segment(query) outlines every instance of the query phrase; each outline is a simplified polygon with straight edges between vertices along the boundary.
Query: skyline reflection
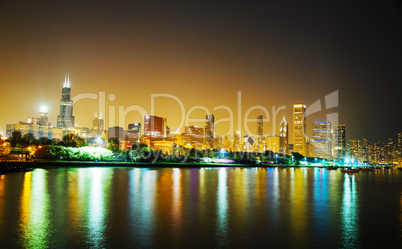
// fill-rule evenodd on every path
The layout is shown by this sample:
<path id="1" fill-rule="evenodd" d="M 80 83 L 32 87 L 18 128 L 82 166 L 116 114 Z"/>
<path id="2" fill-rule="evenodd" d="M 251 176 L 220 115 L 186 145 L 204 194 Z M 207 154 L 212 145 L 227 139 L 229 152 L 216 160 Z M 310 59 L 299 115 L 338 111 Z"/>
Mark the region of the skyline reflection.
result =
<path id="1" fill-rule="evenodd" d="M 169 246 L 174 247 L 189 246 L 195 241 L 204 248 L 240 247 L 254 247 L 260 244 L 270 244 L 274 247 L 293 247 L 301 245 L 305 247 L 324 247 L 329 243 L 335 247 L 353 247 L 365 245 L 370 237 L 364 237 L 371 228 L 370 224 L 386 221 L 397 229 L 398 239 L 402 239 L 402 197 L 398 171 L 364 173 L 353 175 L 324 170 L 295 168 L 281 170 L 269 168 L 264 169 L 248 168 L 154 169 L 144 168 L 73 168 L 69 169 L 36 169 L 29 173 L 8 175 L 0 179 L 0 210 L 2 214 L 0 239 L 9 247 L 74 247 L 84 245 L 91 247 L 123 247 L 128 244 L 143 248 Z M 373 201 L 373 191 L 367 191 L 366 196 L 357 190 L 364 188 L 380 189 L 393 182 L 398 188 L 386 188 L 387 194 L 394 194 L 395 198 L 391 199 L 382 195 L 376 195 L 377 200 L 383 199 L 387 201 Z M 362 207 L 368 215 L 376 204 L 386 215 L 372 216 L 368 219 L 362 219 Z M 16 217 L 4 214 L 13 207 L 7 203 L 15 203 L 19 206 Z M 13 233 L 17 241 L 8 241 Z M 11 189 L 17 194 L 12 196 Z M 283 240 L 285 234 L 289 239 Z M 392 239 L 387 242 L 393 244 Z"/>

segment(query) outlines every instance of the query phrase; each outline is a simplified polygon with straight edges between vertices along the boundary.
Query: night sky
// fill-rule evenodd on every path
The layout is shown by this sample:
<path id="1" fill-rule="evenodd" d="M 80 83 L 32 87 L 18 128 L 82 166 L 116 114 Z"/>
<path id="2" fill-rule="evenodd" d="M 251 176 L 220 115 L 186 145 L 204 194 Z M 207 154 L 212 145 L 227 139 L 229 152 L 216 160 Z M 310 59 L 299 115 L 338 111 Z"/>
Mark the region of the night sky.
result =
<path id="1" fill-rule="evenodd" d="M 105 92 L 116 96 L 116 101 L 108 101 L 107 105 L 122 106 L 140 105 L 149 111 L 151 94 L 160 93 L 173 94 L 182 100 L 187 112 L 193 106 L 202 105 L 208 108 L 218 119 L 228 117 L 227 111 L 212 111 L 215 106 L 226 105 L 232 108 L 237 121 L 237 92 L 242 91 L 242 115 L 253 105 L 262 105 L 271 112 L 273 106 L 286 106 L 286 110 L 278 114 L 278 125 L 284 114 L 291 125 L 292 119 L 292 105 L 300 101 L 308 106 L 320 99 L 323 103 L 327 94 L 339 90 L 339 107 L 328 111 L 324 110 L 308 117 L 307 129 L 310 134 L 313 120 L 324 120 L 328 112 L 338 112 L 340 122 L 347 125 L 347 139 L 371 138 L 375 141 L 396 137 L 397 132 L 402 132 L 400 91 L 402 68 L 402 8 L 396 1 L 278 1 L 272 3 L 221 1 L 27 1 L 0 1 L 0 78 L 1 90 L 0 129 L 5 133 L 6 124 L 26 120 L 28 116 L 38 116 L 39 106 L 47 105 L 50 121 L 55 126 L 65 73 L 70 73 L 72 94 Z M 83 100 L 73 106 L 78 126 L 91 127 L 91 121 L 98 109 L 96 100 Z M 157 103 L 155 115 L 167 117 L 169 127 L 174 131 L 178 125 L 178 105 L 170 99 L 159 99 Z M 126 123 L 142 121 L 139 114 L 133 112 L 127 116 Z M 205 112 L 196 110 L 190 118 L 205 118 Z M 227 132 L 228 127 L 223 123 L 216 128 L 218 134 Z M 264 132 L 273 132 L 271 122 L 264 126 Z M 249 118 L 256 118 L 260 111 L 254 110 Z M 255 133 L 255 124 L 251 123 L 249 128 Z"/>

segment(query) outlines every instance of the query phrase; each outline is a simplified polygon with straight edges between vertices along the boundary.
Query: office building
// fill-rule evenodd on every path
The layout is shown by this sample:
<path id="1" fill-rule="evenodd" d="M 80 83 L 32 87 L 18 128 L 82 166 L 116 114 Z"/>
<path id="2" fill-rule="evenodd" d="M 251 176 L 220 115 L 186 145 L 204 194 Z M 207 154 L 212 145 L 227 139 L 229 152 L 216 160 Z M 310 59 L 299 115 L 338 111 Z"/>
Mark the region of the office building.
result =
<path id="1" fill-rule="evenodd" d="M 167 119 L 162 117 L 154 116 L 150 115 L 152 116 L 145 116 L 144 119 L 144 137 L 155 139 L 159 139 L 166 138 L 168 134 L 169 129 L 167 126 Z"/>
<path id="2" fill-rule="evenodd" d="M 209 145 L 211 149 L 213 148 L 214 138 L 214 115 L 206 115 L 205 135 L 205 143 Z"/>
<path id="3" fill-rule="evenodd" d="M 346 129 L 344 124 L 333 125 L 333 155 L 335 160 L 341 160 L 345 158 L 346 156 Z"/>
<path id="4" fill-rule="evenodd" d="M 70 85 L 69 75 L 67 76 L 66 74 L 64 84 L 62 90 L 62 97 L 60 101 L 60 113 L 57 117 L 57 128 L 65 129 L 66 128 L 74 128 L 73 104 L 73 102 L 70 97 L 71 90 Z"/>
<path id="5" fill-rule="evenodd" d="M 306 140 L 305 136 L 306 126 L 306 119 L 305 115 L 306 107 L 305 105 L 298 103 L 300 104 L 295 104 L 293 107 L 293 145 L 294 143 L 293 152 L 295 153 L 299 153 L 303 155 L 306 155 Z"/>
<path id="6" fill-rule="evenodd" d="M 283 155 L 287 155 L 288 153 L 288 124 L 284 116 L 280 124 L 279 132 L 280 142 L 279 141 L 280 146 L 279 150 Z"/>
<path id="7" fill-rule="evenodd" d="M 361 145 L 359 140 L 349 140 L 348 143 L 348 149 L 349 153 L 348 154 L 351 160 L 352 160 L 355 162 L 359 162 L 359 161 L 361 158 Z"/>
<path id="8" fill-rule="evenodd" d="M 331 123 L 327 121 L 314 121 L 313 126 L 312 142 L 314 147 L 314 157 L 321 158 L 329 160 L 332 160 L 332 130 Z"/>

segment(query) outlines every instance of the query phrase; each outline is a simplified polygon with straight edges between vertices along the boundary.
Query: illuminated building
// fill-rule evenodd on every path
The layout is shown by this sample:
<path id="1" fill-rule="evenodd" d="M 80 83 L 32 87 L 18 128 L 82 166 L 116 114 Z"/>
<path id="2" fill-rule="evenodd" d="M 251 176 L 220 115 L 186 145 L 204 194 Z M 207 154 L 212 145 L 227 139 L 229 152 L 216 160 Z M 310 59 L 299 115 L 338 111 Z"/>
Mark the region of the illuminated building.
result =
<path id="1" fill-rule="evenodd" d="M 241 144 L 241 135 L 240 131 L 236 131 L 234 135 L 233 136 L 234 140 L 233 138 L 233 150 L 234 152 L 238 152 L 242 151 L 243 146 Z"/>
<path id="2" fill-rule="evenodd" d="M 389 138 L 387 143 L 385 147 L 385 162 L 391 164 L 392 164 L 395 158 L 396 147 L 392 139 L 390 138 Z"/>
<path id="3" fill-rule="evenodd" d="M 400 153 L 402 150 L 402 132 L 400 133 L 398 133 L 398 146 Z"/>
<path id="4" fill-rule="evenodd" d="M 74 128 L 73 104 L 73 103 L 70 98 L 70 94 L 71 90 L 70 87 L 69 74 L 68 76 L 66 75 L 64 84 L 62 90 L 62 97 L 60 101 L 60 113 L 57 117 L 57 128 Z"/>
<path id="5" fill-rule="evenodd" d="M 173 141 L 170 141 L 160 140 L 158 141 L 154 141 L 153 148 L 155 150 L 159 150 L 163 152 L 163 153 L 172 154 L 173 148 Z"/>
<path id="6" fill-rule="evenodd" d="M 314 157 L 314 151 L 315 149 L 313 143 L 311 141 L 307 141 L 309 142 L 306 142 L 306 157 Z"/>
<path id="7" fill-rule="evenodd" d="M 339 160 L 344 159 L 346 155 L 346 133 L 345 125 L 343 124 L 333 125 L 333 153 L 334 159 Z"/>
<path id="8" fill-rule="evenodd" d="M 268 136 L 265 138 L 266 142 L 266 149 L 267 151 L 271 151 L 275 153 L 280 153 L 280 137 L 276 136 Z"/>
<path id="9" fill-rule="evenodd" d="M 306 141 L 305 137 L 306 125 L 306 118 L 305 116 L 306 106 L 302 104 L 295 104 L 293 107 L 293 145 L 294 143 L 293 152 L 295 153 L 299 153 L 302 155 L 306 155 L 306 145 L 305 147 Z"/>
<path id="10" fill-rule="evenodd" d="M 192 126 L 185 126 L 185 131 L 183 135 L 182 134 L 183 140 L 183 142 L 188 145 L 203 144 L 204 140 L 204 129 L 200 127 L 194 125 Z"/>
<path id="11" fill-rule="evenodd" d="M 332 130 L 331 123 L 327 121 L 314 121 L 313 126 L 313 130 L 312 141 L 314 148 L 314 157 L 327 159 L 328 160 L 332 160 Z"/>
<path id="12" fill-rule="evenodd" d="M 293 152 L 294 144 L 289 144 L 288 148 L 289 150 L 289 154 L 292 154 Z"/>
<path id="13" fill-rule="evenodd" d="M 144 119 L 144 136 L 150 138 L 159 139 L 167 137 L 168 134 L 167 119 L 162 117 L 154 116 L 150 115 L 152 116 L 145 116 Z"/>
<path id="14" fill-rule="evenodd" d="M 368 163 L 370 161 L 369 157 L 370 151 L 371 140 L 366 138 L 364 138 L 362 143 L 361 150 L 361 161 L 364 162 Z"/>
<path id="15" fill-rule="evenodd" d="M 349 140 L 348 143 L 348 154 L 350 158 L 351 159 L 355 161 L 359 161 L 360 160 L 361 152 L 361 148 L 360 141 L 358 140 Z"/>
<path id="16" fill-rule="evenodd" d="M 124 131 L 124 140 L 129 143 L 135 142 L 139 142 L 140 141 L 141 133 L 141 123 L 133 123 L 128 125 L 128 129 Z"/>
<path id="17" fill-rule="evenodd" d="M 283 119 L 280 124 L 279 132 L 280 142 L 280 146 L 279 150 L 283 155 L 287 155 L 288 153 L 288 124 L 284 116 Z"/>
<path id="18" fill-rule="evenodd" d="M 263 134 L 264 134 L 263 131 L 263 118 L 262 113 L 257 119 L 257 138 L 258 144 L 262 144 L 264 139 Z"/>
<path id="19" fill-rule="evenodd" d="M 206 115 L 205 135 L 206 144 L 208 144 L 212 150 L 213 147 L 214 139 L 214 115 Z"/>
<path id="20" fill-rule="evenodd" d="M 49 125 L 48 120 L 48 111 L 47 107 L 41 107 L 39 113 L 39 124 L 44 125 Z"/>
<path id="21" fill-rule="evenodd" d="M 92 128 L 93 136 L 101 136 L 104 130 L 104 120 L 101 113 L 99 117 L 97 117 L 97 114 L 95 114 L 95 118 L 93 120 L 93 124 Z"/>

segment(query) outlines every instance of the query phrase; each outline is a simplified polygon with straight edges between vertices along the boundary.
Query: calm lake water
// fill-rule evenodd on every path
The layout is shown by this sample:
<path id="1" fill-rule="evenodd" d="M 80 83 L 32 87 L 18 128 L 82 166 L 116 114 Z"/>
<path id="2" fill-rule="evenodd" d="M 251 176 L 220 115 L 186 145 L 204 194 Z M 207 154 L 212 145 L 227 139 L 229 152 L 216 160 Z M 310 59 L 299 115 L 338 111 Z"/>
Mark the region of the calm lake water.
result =
<path id="1" fill-rule="evenodd" d="M 80 248 L 84 247 L 107 248 L 251 248 L 259 247 L 288 248 L 365 248 L 375 246 L 382 248 L 397 248 L 402 246 L 402 172 L 394 169 L 350 174 L 322 169 L 291 168 L 280 170 L 272 168 L 218 168 L 184 169 L 172 168 L 154 169 L 132 168 L 62 168 L 58 169 L 36 169 L 31 172 L 0 175 L 0 248 Z"/>

